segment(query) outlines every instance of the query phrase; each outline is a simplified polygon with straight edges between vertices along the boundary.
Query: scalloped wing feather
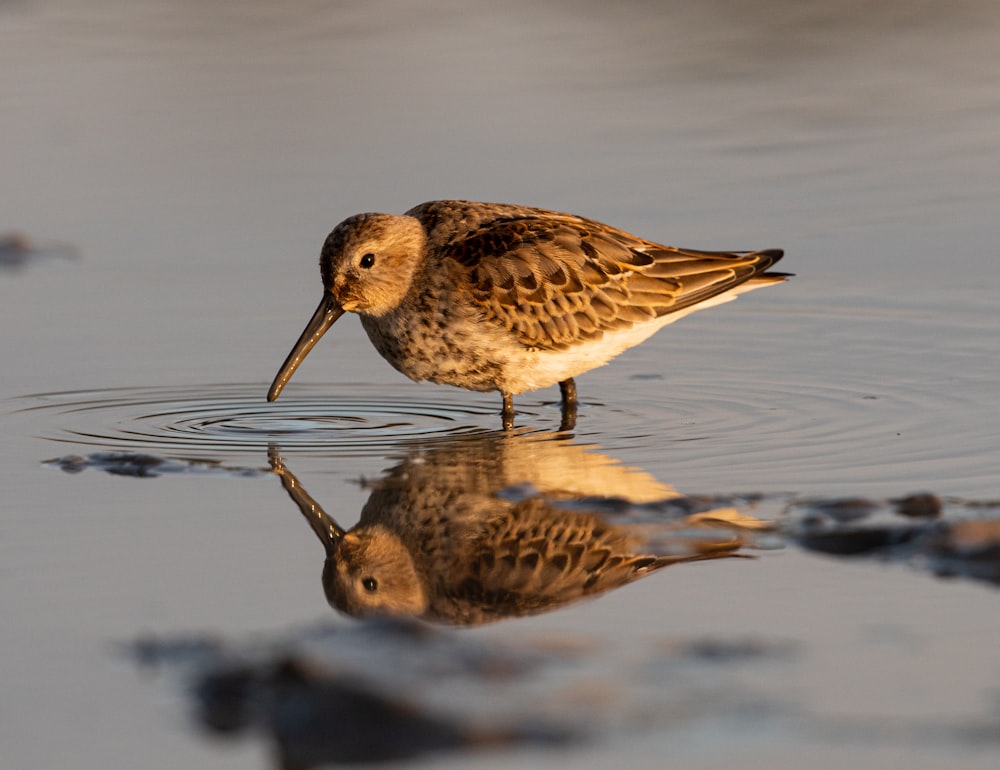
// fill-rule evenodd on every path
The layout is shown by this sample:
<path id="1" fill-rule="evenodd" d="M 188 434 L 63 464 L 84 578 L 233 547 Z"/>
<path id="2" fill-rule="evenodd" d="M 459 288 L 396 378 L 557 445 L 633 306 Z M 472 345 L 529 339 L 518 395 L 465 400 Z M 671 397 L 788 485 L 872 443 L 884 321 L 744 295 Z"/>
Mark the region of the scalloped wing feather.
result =
<path id="1" fill-rule="evenodd" d="M 445 255 L 459 265 L 473 300 L 485 317 L 513 333 L 527 347 L 558 350 L 601 337 L 606 332 L 644 323 L 715 297 L 761 274 L 782 256 L 780 251 L 742 252 L 710 252 L 679 249 L 655 244 L 590 220 L 546 212 L 524 215 L 525 210 L 515 206 L 513 215 L 488 222 L 443 247 Z"/>

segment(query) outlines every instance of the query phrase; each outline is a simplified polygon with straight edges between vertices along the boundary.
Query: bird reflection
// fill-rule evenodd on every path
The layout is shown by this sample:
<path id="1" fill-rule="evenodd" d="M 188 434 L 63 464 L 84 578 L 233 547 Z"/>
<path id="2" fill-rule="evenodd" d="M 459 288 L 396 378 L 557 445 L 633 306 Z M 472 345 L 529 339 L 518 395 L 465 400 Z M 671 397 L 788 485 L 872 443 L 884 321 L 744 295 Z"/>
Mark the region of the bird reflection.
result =
<path id="1" fill-rule="evenodd" d="M 628 516 L 628 504 L 680 497 L 675 490 L 637 469 L 626 467 L 591 449 L 538 434 L 503 434 L 467 439 L 428 450 L 414 450 L 375 485 L 356 526 L 345 532 L 305 490 L 273 446 L 269 453 L 272 468 L 327 550 L 322 583 L 331 606 L 351 616 L 411 616 L 443 624 L 474 625 L 549 611 L 572 602 L 623 586 L 672 564 L 734 556 L 743 547 L 746 530 L 760 527 L 758 520 L 742 518 L 727 509 L 691 516 L 663 515 L 653 522 Z"/>

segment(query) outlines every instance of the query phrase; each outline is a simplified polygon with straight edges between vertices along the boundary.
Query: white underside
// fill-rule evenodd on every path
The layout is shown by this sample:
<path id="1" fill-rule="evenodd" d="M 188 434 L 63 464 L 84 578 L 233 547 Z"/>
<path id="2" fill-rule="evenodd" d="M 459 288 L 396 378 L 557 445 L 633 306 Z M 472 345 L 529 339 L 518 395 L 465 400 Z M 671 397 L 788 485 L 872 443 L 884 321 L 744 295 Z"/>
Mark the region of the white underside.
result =
<path id="1" fill-rule="evenodd" d="M 600 340 L 590 341 L 568 350 L 558 351 L 526 351 L 519 360 L 510 361 L 504 372 L 506 389 L 514 394 L 550 386 L 603 365 L 626 350 L 639 344 L 664 327 L 694 312 L 727 303 L 740 294 L 769 284 L 765 282 L 753 282 L 741 285 L 729 291 L 698 304 L 629 329 L 606 333 Z"/>

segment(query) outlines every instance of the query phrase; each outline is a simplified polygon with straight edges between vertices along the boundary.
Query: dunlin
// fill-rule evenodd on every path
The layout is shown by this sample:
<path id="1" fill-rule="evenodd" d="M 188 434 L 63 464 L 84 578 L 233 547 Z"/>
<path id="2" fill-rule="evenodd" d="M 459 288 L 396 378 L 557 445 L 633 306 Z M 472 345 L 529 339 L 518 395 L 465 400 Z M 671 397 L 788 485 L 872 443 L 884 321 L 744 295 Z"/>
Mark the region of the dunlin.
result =
<path id="1" fill-rule="evenodd" d="M 576 447 L 511 432 L 414 452 L 375 484 L 356 525 L 345 532 L 301 486 L 274 446 L 269 453 L 271 467 L 326 549 L 323 584 L 330 605 L 351 616 L 413 616 L 443 624 L 472 625 L 545 612 L 622 587 L 671 564 L 736 556 L 743 544 L 743 521 L 730 528 L 732 508 L 678 519 L 665 515 L 658 521 L 628 523 L 620 505 L 634 493 L 641 499 L 656 491 L 670 498 L 678 493 L 641 473 Z M 565 497 L 591 470 L 615 491 L 616 516 L 572 507 L 576 495 Z M 575 474 L 563 465 L 579 460 Z M 530 487 L 510 488 L 513 481 Z"/>
<path id="2" fill-rule="evenodd" d="M 274 400 L 317 341 L 346 310 L 357 313 L 375 348 L 391 365 L 411 379 L 502 393 L 504 426 L 512 424 L 513 395 L 559 383 L 565 420 L 576 414 L 575 376 L 604 364 L 683 315 L 729 301 L 742 292 L 782 281 L 786 275 L 766 272 L 784 254 L 780 249 L 745 252 L 707 252 L 664 246 L 583 217 L 522 206 L 463 201 L 431 201 L 400 215 L 365 213 L 345 219 L 327 237 L 320 256 L 324 297 L 272 383 L 267 400 Z"/>

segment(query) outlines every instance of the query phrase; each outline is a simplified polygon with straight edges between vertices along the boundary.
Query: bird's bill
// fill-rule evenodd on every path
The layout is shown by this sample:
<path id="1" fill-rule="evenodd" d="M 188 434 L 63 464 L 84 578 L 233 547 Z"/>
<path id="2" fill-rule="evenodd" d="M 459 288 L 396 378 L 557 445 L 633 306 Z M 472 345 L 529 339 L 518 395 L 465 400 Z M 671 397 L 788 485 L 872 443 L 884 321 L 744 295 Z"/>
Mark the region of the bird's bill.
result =
<path id="1" fill-rule="evenodd" d="M 324 293 L 323 297 L 312 317 L 279 370 L 267 394 L 267 401 L 274 401 L 279 395 L 300 364 L 320 339 L 345 311 L 337 301 L 328 293 Z"/>
<path id="2" fill-rule="evenodd" d="M 296 476 L 285 466 L 278 447 L 272 444 L 268 450 L 269 461 L 273 472 L 279 476 L 283 487 L 309 523 L 315 533 L 323 544 L 328 554 L 334 551 L 346 533 L 344 529 L 326 513 L 320 504 L 304 489 Z"/>

